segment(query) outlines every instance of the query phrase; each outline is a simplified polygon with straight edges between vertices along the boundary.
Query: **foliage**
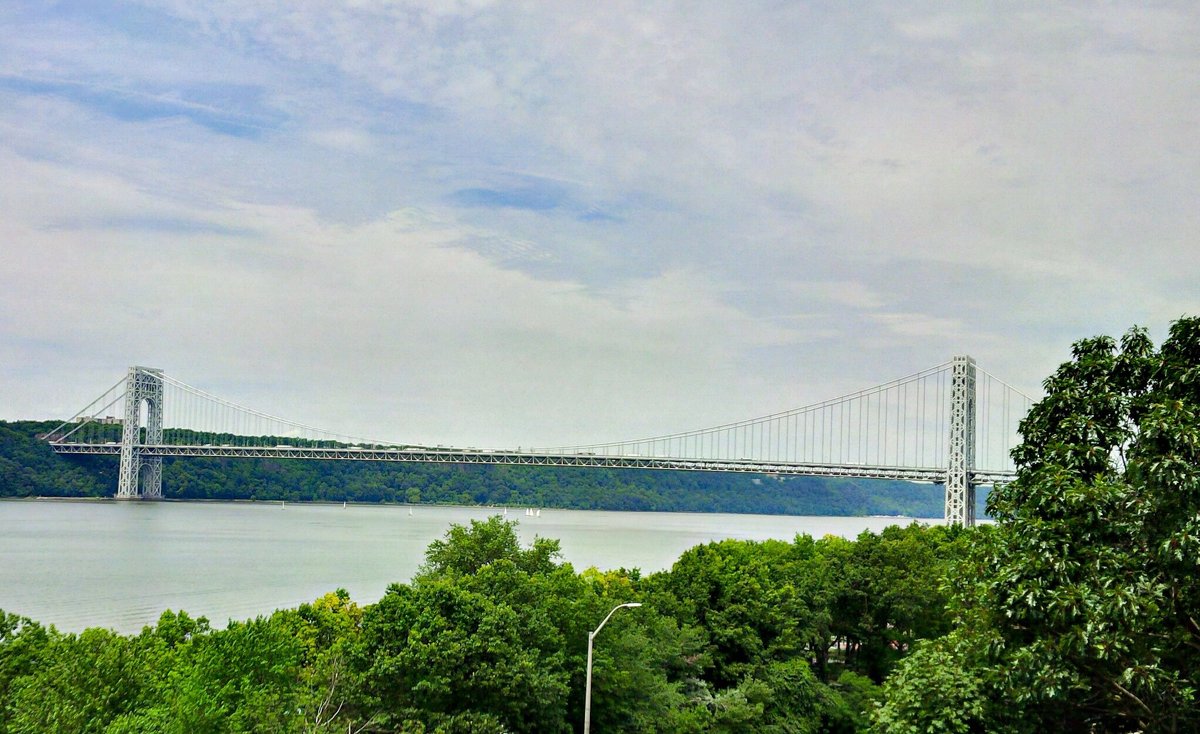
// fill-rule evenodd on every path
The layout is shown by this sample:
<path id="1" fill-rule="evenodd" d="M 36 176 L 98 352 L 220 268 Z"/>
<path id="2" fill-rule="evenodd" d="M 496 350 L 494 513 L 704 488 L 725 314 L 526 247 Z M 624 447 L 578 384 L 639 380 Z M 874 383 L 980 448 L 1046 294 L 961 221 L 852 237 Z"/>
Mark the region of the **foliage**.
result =
<path id="1" fill-rule="evenodd" d="M 836 578 L 830 602 L 833 644 L 843 651 L 849 667 L 869 675 L 876 683 L 881 682 L 899 657 L 917 640 L 941 636 L 949 630 L 950 619 L 942 612 L 947 599 L 940 586 L 949 562 L 963 553 L 966 537 L 959 526 L 924 529 L 911 524 L 907 529 L 893 526 L 879 534 L 863 533 L 853 544 L 838 538 L 826 538 L 824 554 L 829 563 L 828 573 Z"/>
<path id="2" fill-rule="evenodd" d="M 37 435 L 52 430 L 58 424 L 51 422 L 21 422 L 11 423 L 0 421 L 0 496 L 75 496 L 96 497 L 114 493 L 117 469 L 111 460 L 96 461 L 97 457 L 82 457 L 71 459 L 55 454 L 45 442 L 37 439 Z"/>
<path id="3" fill-rule="evenodd" d="M 767 663 L 798 657 L 809 662 L 822 680 L 828 682 L 831 670 L 830 651 L 836 653 L 836 667 L 852 669 L 880 680 L 914 640 L 944 634 L 949 626 L 940 585 L 949 560 L 962 551 L 964 532 L 955 528 L 926 528 L 913 524 L 906 528 L 890 527 L 878 535 L 866 532 L 853 542 L 830 536 L 817 541 L 802 535 L 792 543 L 777 541 L 753 542 L 726 540 L 686 550 L 669 573 L 653 576 L 645 584 L 656 592 L 654 605 L 669 610 L 683 623 L 698 626 L 710 642 L 710 678 L 719 686 L 732 686 Z"/>
<path id="4" fill-rule="evenodd" d="M 827 701 L 823 717 L 824 731 L 830 734 L 849 734 L 853 732 L 866 731 L 870 724 L 870 715 L 875 711 L 875 702 L 881 698 L 881 689 L 869 677 L 844 669 L 836 680 L 831 682 L 826 693 Z"/>
<path id="5" fill-rule="evenodd" d="M 547 573 L 555 569 L 554 559 L 559 555 L 559 543 L 555 540 L 537 538 L 530 550 L 522 550 L 515 531 L 515 525 L 496 516 L 484 521 L 472 520 L 469 527 L 454 525 L 447 531 L 445 539 L 432 541 L 426 552 L 426 563 L 421 572 L 421 576 L 467 575 L 474 574 L 497 561 L 508 561 L 525 574 Z"/>
<path id="6" fill-rule="evenodd" d="M 30 619 L 0 610 L 0 734 L 10 731 L 5 713 L 8 708 L 7 702 L 11 700 L 14 684 L 20 681 L 23 686 L 25 680 L 37 672 L 49 646 L 53 633 Z"/>
<path id="7" fill-rule="evenodd" d="M 998 522 L 993 532 L 977 534 L 975 551 L 964 556 L 975 572 L 953 589 L 959 631 L 944 644 L 932 646 L 911 657 L 888 687 L 888 699 L 879 718 L 880 731 L 958 731 L 1171 732 L 1200 730 L 1200 572 L 1200 318 L 1176 321 L 1162 346 L 1156 350 L 1144 329 L 1131 329 L 1120 342 L 1104 336 L 1076 342 L 1071 359 L 1045 381 L 1046 397 L 1035 405 L 1020 427 L 1025 441 L 1013 452 L 1019 468 L 1017 480 L 991 493 L 991 510 Z"/>
<path id="8" fill-rule="evenodd" d="M 438 579 L 412 587 L 396 585 L 365 615 L 362 648 L 357 660 L 362 667 L 365 687 L 387 711 L 428 711 L 436 714 L 491 713 L 511 728 L 528 726 L 530 731 L 563 730 L 568 678 L 563 670 L 561 653 L 526 644 L 526 632 L 540 638 L 553 634 L 551 630 L 532 627 L 510 607 L 462 587 L 452 579 Z"/>
<path id="9" fill-rule="evenodd" d="M 986 715 L 989 708 L 984 698 L 984 689 L 977 670 L 962 665 L 965 655 L 961 648 L 955 648 L 951 641 L 943 639 L 921 646 L 902 662 L 893 676 L 889 678 L 883 690 L 884 703 L 875 714 L 876 731 L 891 734 L 922 734 L 926 732 L 944 732 L 948 734 L 982 733 L 997 730 L 994 719 Z"/>

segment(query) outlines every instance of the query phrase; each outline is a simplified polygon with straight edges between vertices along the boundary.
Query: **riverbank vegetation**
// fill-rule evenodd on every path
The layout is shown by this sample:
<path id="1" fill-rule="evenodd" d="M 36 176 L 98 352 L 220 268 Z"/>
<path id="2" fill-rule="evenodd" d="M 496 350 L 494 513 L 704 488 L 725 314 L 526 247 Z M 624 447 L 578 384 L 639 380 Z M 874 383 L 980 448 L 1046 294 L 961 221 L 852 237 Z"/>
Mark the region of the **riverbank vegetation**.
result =
<path id="1" fill-rule="evenodd" d="M 196 458 L 176 459 L 164 458 L 164 495 L 173 499 L 414 503 L 545 507 L 592 510 L 708 512 L 845 516 L 850 515 L 901 515 L 911 517 L 941 517 L 943 509 L 942 487 L 908 482 L 846 478 L 792 477 L 698 472 L 471 465 L 408 464 L 344 461 Z M 57 455 L 37 436 L 55 428 L 58 423 L 37 421 L 0 422 L 0 497 L 72 496 L 91 497 L 113 496 L 117 483 L 117 457 Z"/>

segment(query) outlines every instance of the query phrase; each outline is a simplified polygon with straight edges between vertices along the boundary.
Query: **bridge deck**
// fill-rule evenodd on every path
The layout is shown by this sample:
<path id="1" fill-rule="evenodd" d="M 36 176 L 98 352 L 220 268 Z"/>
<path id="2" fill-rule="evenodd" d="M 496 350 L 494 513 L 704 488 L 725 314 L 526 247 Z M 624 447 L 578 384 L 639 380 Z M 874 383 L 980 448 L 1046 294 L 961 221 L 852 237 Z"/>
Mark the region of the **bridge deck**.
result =
<path id="1" fill-rule="evenodd" d="M 887 467 L 855 465 L 773 462 L 748 459 L 727 460 L 642 456 L 609 456 L 597 454 L 561 454 L 533 452 L 457 449 L 379 448 L 348 448 L 201 446 L 139 445 L 142 456 L 172 456 L 228 458 L 281 458 L 292 459 L 512 465 L 566 467 L 590 467 L 646 469 L 885 479 L 938 483 L 945 482 L 946 469 L 932 467 Z M 120 455 L 120 444 L 52 443 L 53 451 L 66 454 Z M 974 483 L 983 485 L 1012 480 L 1012 472 L 977 470 L 973 474 Z"/>

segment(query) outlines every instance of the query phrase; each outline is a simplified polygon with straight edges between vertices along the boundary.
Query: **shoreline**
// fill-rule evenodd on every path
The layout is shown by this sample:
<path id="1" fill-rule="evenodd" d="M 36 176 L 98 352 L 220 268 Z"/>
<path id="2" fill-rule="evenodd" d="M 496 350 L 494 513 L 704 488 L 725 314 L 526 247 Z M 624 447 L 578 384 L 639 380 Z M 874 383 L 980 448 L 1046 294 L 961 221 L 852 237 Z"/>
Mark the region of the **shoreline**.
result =
<path id="1" fill-rule="evenodd" d="M 541 505 L 490 505 L 443 503 L 403 503 L 312 500 L 244 499 L 205 499 L 163 498 L 159 500 L 118 500 L 113 497 L 27 496 L 0 497 L 0 502 L 127 504 L 179 504 L 278 505 L 282 503 L 303 506 L 415 509 L 422 508 L 437 508 L 475 510 L 533 509 L 542 511 L 659 514 L 675 516 L 699 516 L 728 515 L 777 518 L 782 517 L 811 518 L 820 517 L 839 518 L 893 519 L 899 522 L 940 523 L 944 517 L 920 517 L 899 514 L 895 515 L 873 514 L 809 515 L 778 513 L 760 513 L 654 510 L 618 510 L 594 508 L 569 508 Z M 515 515 L 519 518 L 525 515 Z"/>

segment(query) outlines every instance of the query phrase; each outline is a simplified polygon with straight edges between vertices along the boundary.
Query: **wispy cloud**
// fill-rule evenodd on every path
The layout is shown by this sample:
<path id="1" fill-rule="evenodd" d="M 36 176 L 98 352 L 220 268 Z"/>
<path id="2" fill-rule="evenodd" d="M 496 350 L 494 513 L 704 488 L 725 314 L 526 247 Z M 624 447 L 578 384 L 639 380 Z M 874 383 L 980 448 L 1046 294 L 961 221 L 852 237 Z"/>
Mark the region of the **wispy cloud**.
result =
<path id="1" fill-rule="evenodd" d="M 89 219 L 66 219 L 45 225 L 49 229 L 80 231 L 108 230 L 124 232 L 142 232 L 185 235 L 190 234 L 211 234 L 229 237 L 244 237 L 251 238 L 256 234 L 251 228 L 230 226 L 216 222 L 185 218 L 173 218 L 135 215 L 104 217 Z"/>
<path id="2" fill-rule="evenodd" d="M 184 118 L 215 132 L 242 137 L 256 137 L 265 131 L 277 128 L 282 117 L 261 111 L 250 113 L 237 111 L 234 106 L 256 105 L 261 97 L 261 90 L 235 85 L 196 87 L 171 94 L 131 91 L 68 80 L 10 76 L 0 76 L 0 87 L 21 94 L 56 95 L 122 121 L 142 121 L 176 117 Z M 225 106 L 196 101 L 207 98 Z"/>
<path id="3" fill-rule="evenodd" d="M 561 206 L 565 200 L 565 193 L 552 187 L 533 188 L 509 189 L 505 190 L 484 188 L 468 188 L 455 191 L 451 197 L 458 204 L 469 207 L 490 207 L 524 209 L 535 211 L 543 211 L 555 209 Z"/>

